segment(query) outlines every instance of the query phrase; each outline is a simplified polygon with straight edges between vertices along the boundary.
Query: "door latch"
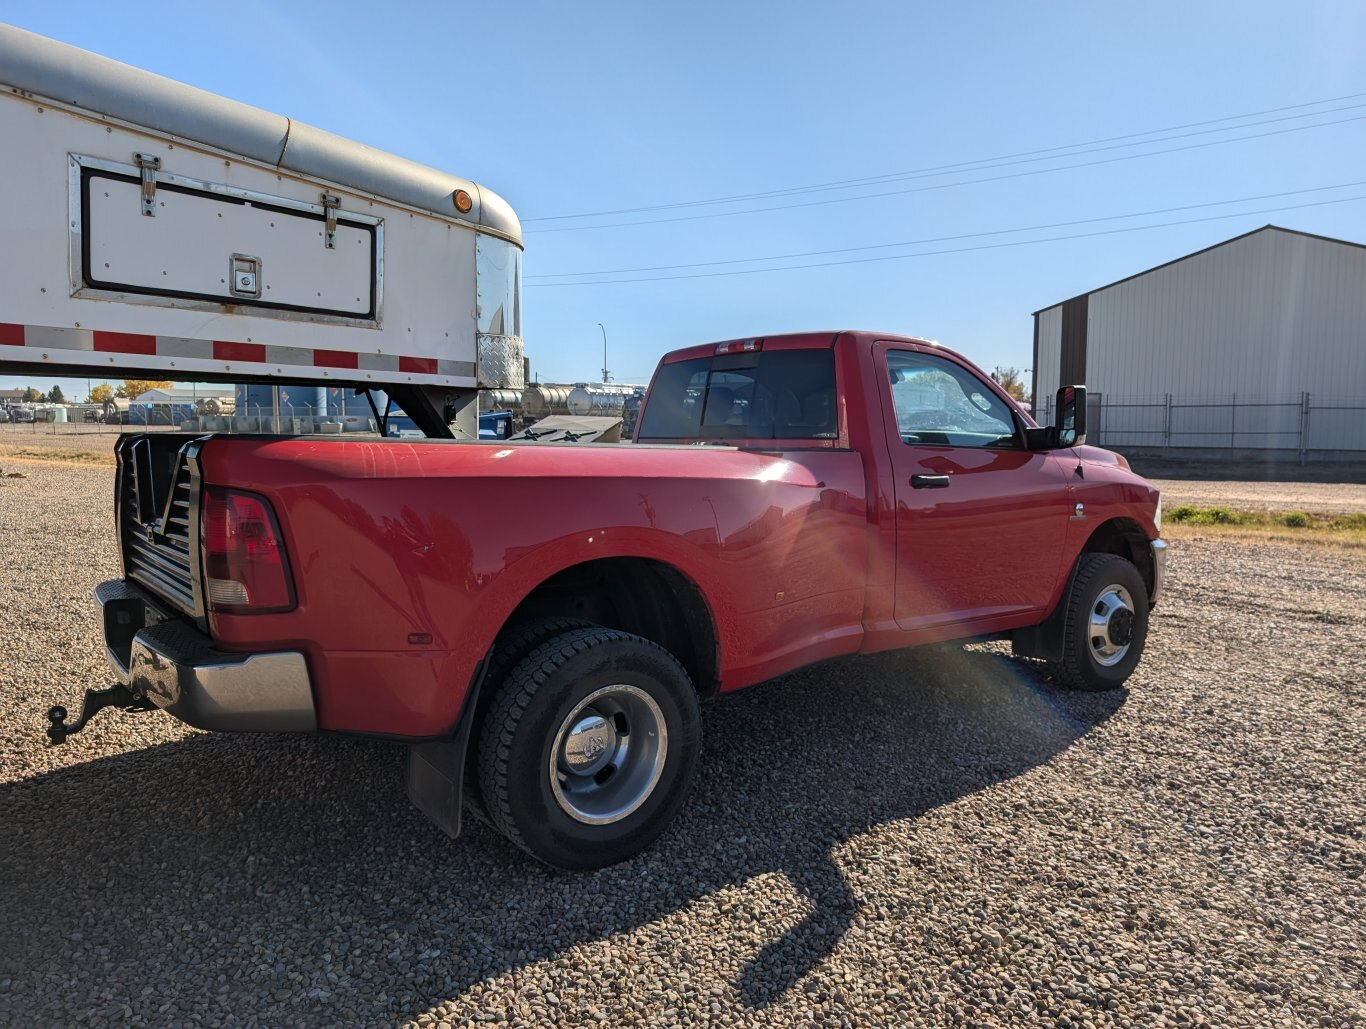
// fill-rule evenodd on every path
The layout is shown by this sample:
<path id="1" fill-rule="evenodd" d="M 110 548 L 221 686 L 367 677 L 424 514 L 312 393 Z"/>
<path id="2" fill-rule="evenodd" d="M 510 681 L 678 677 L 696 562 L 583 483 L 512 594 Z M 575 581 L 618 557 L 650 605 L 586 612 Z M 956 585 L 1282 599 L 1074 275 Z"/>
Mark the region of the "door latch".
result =
<path id="1" fill-rule="evenodd" d="M 324 210 L 325 222 L 325 249 L 335 249 L 335 239 L 337 224 L 337 214 L 340 204 L 340 197 L 323 192 L 321 196 L 321 203 Z"/>
<path id="2" fill-rule="evenodd" d="M 230 292 L 236 296 L 252 299 L 259 299 L 261 295 L 261 263 L 259 258 L 242 254 L 233 254 L 230 259 L 229 280 Z"/>
<path id="3" fill-rule="evenodd" d="M 150 217 L 155 217 L 156 180 L 155 176 L 161 167 L 160 157 L 145 153 L 138 153 L 134 155 L 141 177 L 141 195 L 142 215 Z"/>

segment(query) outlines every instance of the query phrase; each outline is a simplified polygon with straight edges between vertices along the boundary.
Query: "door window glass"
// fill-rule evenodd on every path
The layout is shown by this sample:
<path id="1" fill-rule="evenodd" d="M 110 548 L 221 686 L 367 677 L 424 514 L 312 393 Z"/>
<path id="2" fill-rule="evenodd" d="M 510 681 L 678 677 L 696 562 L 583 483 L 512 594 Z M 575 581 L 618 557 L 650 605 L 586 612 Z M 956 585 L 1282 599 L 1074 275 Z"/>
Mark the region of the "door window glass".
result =
<path id="1" fill-rule="evenodd" d="M 1008 406 L 976 375 L 947 359 L 912 351 L 889 351 L 886 357 L 899 432 L 904 443 L 915 445 L 974 447 L 1019 448 L 1019 441 L 1013 415 Z"/>

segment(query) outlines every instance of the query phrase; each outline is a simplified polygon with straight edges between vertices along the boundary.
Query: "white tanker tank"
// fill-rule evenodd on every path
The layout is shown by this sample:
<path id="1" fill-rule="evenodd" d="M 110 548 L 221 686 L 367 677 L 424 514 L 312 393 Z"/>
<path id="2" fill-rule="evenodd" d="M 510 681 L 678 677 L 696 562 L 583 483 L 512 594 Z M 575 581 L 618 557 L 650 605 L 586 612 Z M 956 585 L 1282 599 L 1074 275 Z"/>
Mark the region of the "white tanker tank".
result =
<path id="1" fill-rule="evenodd" d="M 639 392 L 643 392 L 646 387 L 619 383 L 607 383 L 603 384 L 577 384 L 567 397 L 567 406 L 570 413 L 577 416 L 616 416 L 622 414 L 627 398 Z"/>
<path id="2" fill-rule="evenodd" d="M 523 391 L 512 389 L 500 389 L 481 390 L 479 396 L 479 406 L 481 412 L 503 411 L 510 411 L 516 416 L 520 416 L 523 410 L 524 403 L 523 399 L 524 395 Z"/>
<path id="3" fill-rule="evenodd" d="M 196 401 L 196 414 L 203 416 L 229 416 L 235 414 L 236 406 L 236 398 L 232 396 L 203 397 Z"/>
<path id="4" fill-rule="evenodd" d="M 523 406 L 525 417 L 538 419 L 557 414 L 569 414 L 568 397 L 575 387 L 567 385 L 552 385 L 533 383 L 525 388 L 523 394 Z"/>

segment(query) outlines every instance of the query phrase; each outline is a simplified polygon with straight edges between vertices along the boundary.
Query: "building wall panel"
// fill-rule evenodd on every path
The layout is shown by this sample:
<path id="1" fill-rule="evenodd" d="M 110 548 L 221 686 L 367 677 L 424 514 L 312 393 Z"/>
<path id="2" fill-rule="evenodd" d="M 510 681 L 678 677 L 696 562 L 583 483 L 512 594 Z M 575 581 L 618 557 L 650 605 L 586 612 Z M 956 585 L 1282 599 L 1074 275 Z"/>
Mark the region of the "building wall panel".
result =
<path id="1" fill-rule="evenodd" d="M 1086 365 L 1088 388 L 1110 399 L 1154 407 L 1115 412 L 1106 425 L 1126 429 L 1125 438 L 1105 441 L 1132 445 L 1151 440 L 1153 428 L 1168 425 L 1166 412 L 1155 407 L 1169 394 L 1186 406 L 1208 401 L 1209 408 L 1182 407 L 1170 420 L 1173 445 L 1298 447 L 1299 415 L 1292 405 L 1306 392 L 1313 408 L 1336 400 L 1366 402 L 1366 248 L 1269 228 L 1089 294 Z M 1060 373 L 1061 305 L 1039 313 L 1039 352 L 1035 380 L 1039 384 L 1040 404 Z M 1325 413 L 1311 418 L 1308 445 L 1315 449 L 1360 449 L 1363 432 L 1350 417 Z"/>
<path id="2" fill-rule="evenodd" d="M 1037 352 L 1032 377 L 1035 392 L 1034 409 L 1036 419 L 1060 384 L 1060 363 L 1062 320 L 1062 304 L 1036 314 Z"/>

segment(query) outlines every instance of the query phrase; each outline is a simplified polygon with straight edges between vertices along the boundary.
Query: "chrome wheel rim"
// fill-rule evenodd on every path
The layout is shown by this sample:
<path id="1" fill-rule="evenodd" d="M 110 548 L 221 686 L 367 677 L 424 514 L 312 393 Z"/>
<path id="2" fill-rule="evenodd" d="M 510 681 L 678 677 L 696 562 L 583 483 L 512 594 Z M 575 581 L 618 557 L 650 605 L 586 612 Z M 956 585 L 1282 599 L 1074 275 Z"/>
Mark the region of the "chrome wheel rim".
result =
<path id="1" fill-rule="evenodd" d="M 563 811 L 578 822 L 596 825 L 609 824 L 628 817 L 646 801 L 659 781 L 667 755 L 667 730 L 661 709 L 649 694 L 635 686 L 618 684 L 600 688 L 578 703 L 560 725 L 550 751 L 548 769 L 551 792 Z"/>
<path id="2" fill-rule="evenodd" d="M 1123 660 L 1131 647 L 1136 618 L 1136 610 L 1129 590 L 1113 583 L 1105 588 L 1095 602 L 1090 613 L 1088 631 L 1089 644 L 1092 657 L 1101 666 L 1110 667 Z"/>

